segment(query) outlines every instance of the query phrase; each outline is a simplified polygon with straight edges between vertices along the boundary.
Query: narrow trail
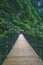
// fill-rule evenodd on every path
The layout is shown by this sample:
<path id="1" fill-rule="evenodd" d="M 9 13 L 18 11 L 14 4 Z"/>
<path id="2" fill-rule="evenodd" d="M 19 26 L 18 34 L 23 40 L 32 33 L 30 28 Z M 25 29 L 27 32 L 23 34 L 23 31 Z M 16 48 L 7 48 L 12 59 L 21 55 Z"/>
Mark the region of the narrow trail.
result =
<path id="1" fill-rule="evenodd" d="M 40 61 L 38 56 L 30 45 L 22 34 L 20 34 L 14 46 L 13 47 L 5 60 L 2 65 L 43 65 L 41 62 L 41 59 Z"/>

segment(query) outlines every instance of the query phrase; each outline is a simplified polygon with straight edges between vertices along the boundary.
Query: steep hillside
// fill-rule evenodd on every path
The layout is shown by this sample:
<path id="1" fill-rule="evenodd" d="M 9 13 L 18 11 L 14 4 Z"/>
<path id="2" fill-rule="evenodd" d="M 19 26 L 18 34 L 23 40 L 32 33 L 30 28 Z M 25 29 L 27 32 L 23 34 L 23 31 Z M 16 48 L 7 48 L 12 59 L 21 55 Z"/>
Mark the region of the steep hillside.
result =
<path id="1" fill-rule="evenodd" d="M 22 29 L 27 31 L 28 29 L 28 32 L 31 28 L 35 28 L 36 25 L 41 19 L 39 15 L 35 10 L 34 7 L 33 8 L 30 2 L 31 1 L 25 0 L 27 1 L 23 1 L 19 0 L 21 1 L 17 0 L 11 0 L 13 1 L 9 0 L 1 0 L 0 3 L 1 3 L 0 6 L 0 30 L 1 28 L 0 33 L 3 34 L 1 33 L 6 33 L 7 30 L 12 30 L 12 28 L 16 28 L 14 29 L 18 28 L 17 29 Z M 16 31 L 17 31 L 18 30 L 16 30 Z"/>

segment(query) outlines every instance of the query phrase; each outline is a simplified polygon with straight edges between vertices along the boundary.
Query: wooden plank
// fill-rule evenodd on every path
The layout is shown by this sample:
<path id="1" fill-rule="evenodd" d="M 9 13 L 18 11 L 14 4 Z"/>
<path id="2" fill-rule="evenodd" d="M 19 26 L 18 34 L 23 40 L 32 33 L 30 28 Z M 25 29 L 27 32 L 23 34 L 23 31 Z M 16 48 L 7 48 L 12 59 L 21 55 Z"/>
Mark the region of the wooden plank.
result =
<path id="1" fill-rule="evenodd" d="M 41 62 L 41 61 L 38 56 L 30 45 L 22 34 L 20 34 L 15 44 L 11 50 L 7 57 L 2 65 L 43 65 Z"/>

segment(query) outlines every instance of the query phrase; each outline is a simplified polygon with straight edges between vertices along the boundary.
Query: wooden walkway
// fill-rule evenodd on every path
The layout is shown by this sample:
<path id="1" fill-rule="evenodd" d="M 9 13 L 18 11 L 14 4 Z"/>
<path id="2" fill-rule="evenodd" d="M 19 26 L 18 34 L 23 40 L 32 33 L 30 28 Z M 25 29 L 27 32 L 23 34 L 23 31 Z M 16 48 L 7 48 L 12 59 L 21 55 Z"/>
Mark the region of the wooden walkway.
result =
<path id="1" fill-rule="evenodd" d="M 38 56 L 30 45 L 27 41 L 22 34 L 20 34 L 15 44 L 11 50 L 7 57 L 2 65 L 43 65 L 41 62 L 41 59 L 40 61 Z"/>

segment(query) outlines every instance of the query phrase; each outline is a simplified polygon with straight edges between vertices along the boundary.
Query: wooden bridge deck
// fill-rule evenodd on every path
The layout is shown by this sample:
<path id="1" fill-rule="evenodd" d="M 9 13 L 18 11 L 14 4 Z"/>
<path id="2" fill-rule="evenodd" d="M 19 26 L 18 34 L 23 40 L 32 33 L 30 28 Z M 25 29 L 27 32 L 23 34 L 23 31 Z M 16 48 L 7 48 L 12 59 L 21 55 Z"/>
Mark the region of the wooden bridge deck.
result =
<path id="1" fill-rule="evenodd" d="M 40 61 L 38 56 L 30 45 L 27 41 L 22 34 L 20 35 L 19 36 L 15 44 L 11 50 L 7 57 L 2 65 L 43 65 L 41 62 L 41 59 Z"/>

